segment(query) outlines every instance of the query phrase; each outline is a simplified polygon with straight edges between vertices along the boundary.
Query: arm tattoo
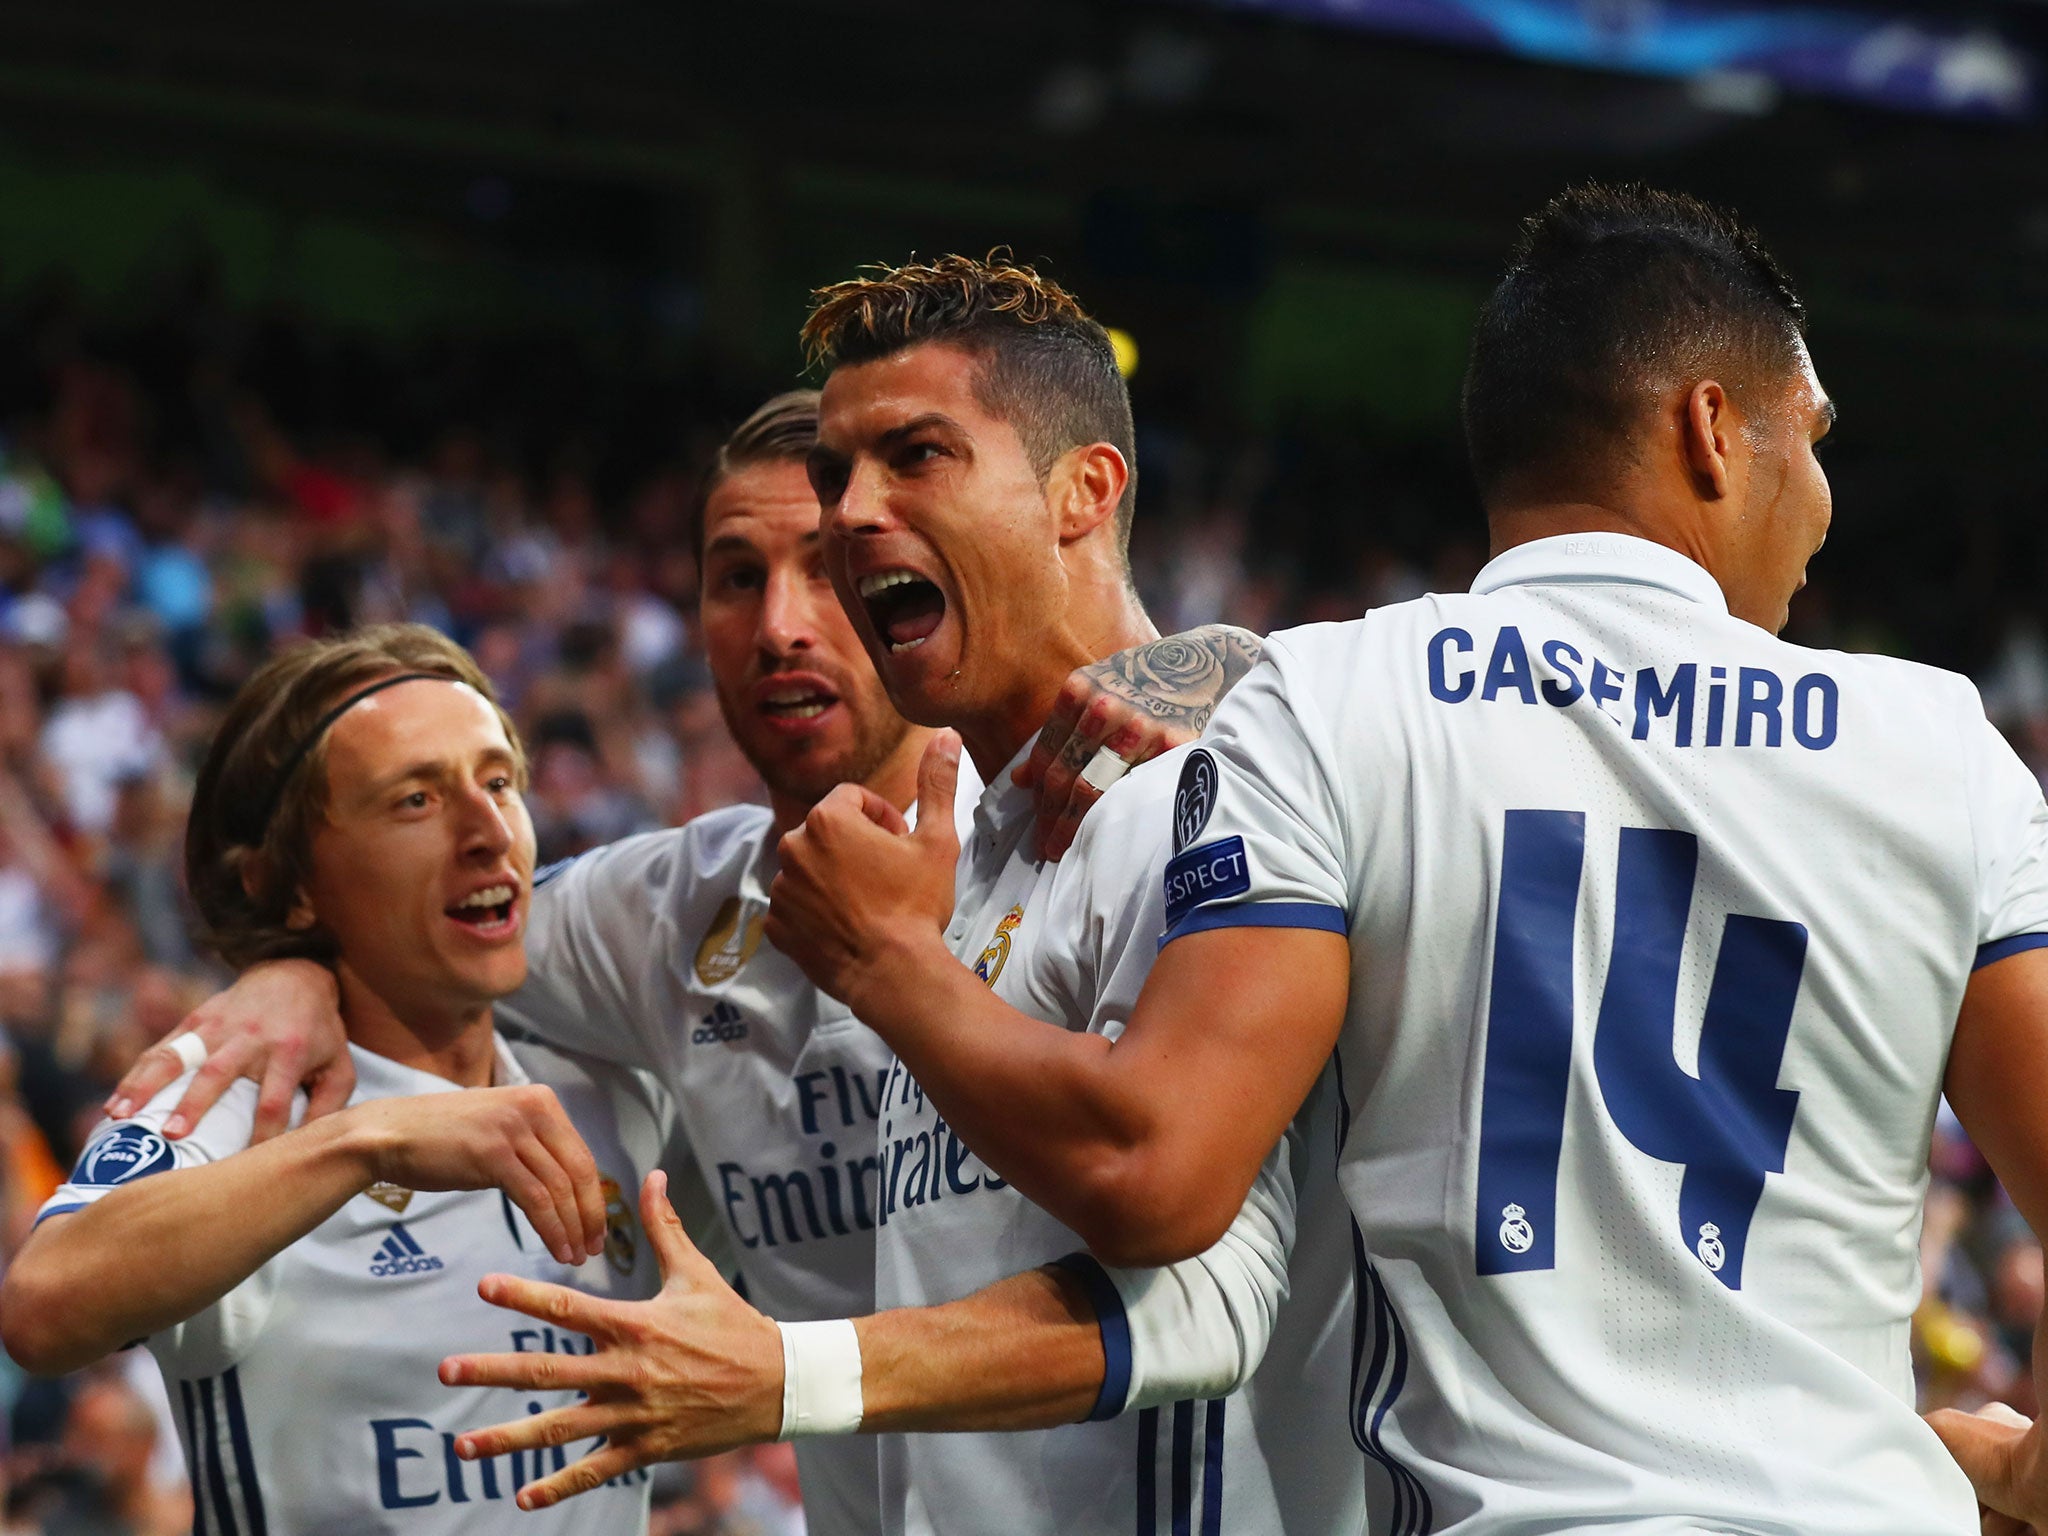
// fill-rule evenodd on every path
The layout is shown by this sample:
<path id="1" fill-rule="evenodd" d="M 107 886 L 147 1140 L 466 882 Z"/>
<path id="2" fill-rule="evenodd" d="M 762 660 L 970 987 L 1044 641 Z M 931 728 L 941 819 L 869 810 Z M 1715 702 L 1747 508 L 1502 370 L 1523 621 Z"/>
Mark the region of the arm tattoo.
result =
<path id="1" fill-rule="evenodd" d="M 1199 734 L 1226 693 L 1261 659 L 1263 643 L 1259 637 L 1238 627 L 1216 624 L 1169 636 L 1116 654 L 1083 671 L 1099 690 L 1126 702 L 1162 722 Z"/>

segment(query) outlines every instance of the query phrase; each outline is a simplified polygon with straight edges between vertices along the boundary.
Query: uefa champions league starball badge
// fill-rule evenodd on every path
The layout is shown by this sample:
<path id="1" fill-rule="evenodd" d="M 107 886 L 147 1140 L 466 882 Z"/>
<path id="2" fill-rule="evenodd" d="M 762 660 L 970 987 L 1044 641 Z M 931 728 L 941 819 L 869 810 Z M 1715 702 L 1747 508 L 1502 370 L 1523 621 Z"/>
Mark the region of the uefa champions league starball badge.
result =
<path id="1" fill-rule="evenodd" d="M 1533 1229 L 1527 1220 L 1524 1208 L 1515 1202 L 1504 1207 L 1498 1234 L 1501 1244 L 1509 1251 L 1516 1254 L 1526 1253 L 1532 1247 L 1534 1239 Z"/>
<path id="2" fill-rule="evenodd" d="M 1722 1269 L 1726 1259 L 1725 1249 L 1720 1237 L 1720 1228 L 1714 1222 L 1704 1222 L 1700 1228 L 1700 1234 L 1696 1249 L 1699 1258 L 1710 1271 L 1717 1273 Z"/>

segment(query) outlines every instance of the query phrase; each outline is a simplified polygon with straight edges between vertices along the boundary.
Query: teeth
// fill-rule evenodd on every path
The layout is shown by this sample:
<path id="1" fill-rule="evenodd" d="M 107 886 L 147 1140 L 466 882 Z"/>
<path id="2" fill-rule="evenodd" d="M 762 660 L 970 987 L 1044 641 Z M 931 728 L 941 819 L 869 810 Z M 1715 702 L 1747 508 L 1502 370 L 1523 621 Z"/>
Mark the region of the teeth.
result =
<path id="1" fill-rule="evenodd" d="M 502 884 L 483 889 L 466 898 L 458 904 L 458 908 L 470 908 L 493 907 L 508 904 L 513 898 L 513 889 L 508 885 Z"/>
<path id="2" fill-rule="evenodd" d="M 912 572 L 904 570 L 896 570 L 863 577 L 857 584 L 858 594 L 864 599 L 871 598 L 881 592 L 895 586 L 925 579 Z"/>
<path id="3" fill-rule="evenodd" d="M 890 642 L 889 647 L 892 654 L 900 654 L 914 649 L 924 644 L 929 637 L 927 636 L 904 642 Z"/>

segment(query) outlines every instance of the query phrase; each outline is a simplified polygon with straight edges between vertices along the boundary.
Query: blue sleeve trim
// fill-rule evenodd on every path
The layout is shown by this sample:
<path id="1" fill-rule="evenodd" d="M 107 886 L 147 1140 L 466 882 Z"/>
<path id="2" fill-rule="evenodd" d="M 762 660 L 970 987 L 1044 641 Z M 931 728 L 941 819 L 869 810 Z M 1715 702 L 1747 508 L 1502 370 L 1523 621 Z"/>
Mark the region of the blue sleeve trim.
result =
<path id="1" fill-rule="evenodd" d="M 86 1208 L 92 1202 L 84 1201 L 76 1201 L 71 1203 L 51 1207 L 39 1213 L 31 1227 L 38 1226 L 44 1221 L 56 1216 L 73 1213 Z"/>
<path id="2" fill-rule="evenodd" d="M 1192 933 L 1239 926 L 1301 928 L 1332 932 L 1341 935 L 1348 934 L 1348 922 L 1343 909 L 1320 903 L 1296 902 L 1251 902 L 1199 909 L 1169 928 L 1160 940 L 1160 948 L 1177 938 Z"/>
<path id="3" fill-rule="evenodd" d="M 1976 970 L 2015 954 L 2034 949 L 2048 947 L 2048 932 L 2018 934 L 1980 946 L 1977 951 L 1972 970 Z"/>
<path id="4" fill-rule="evenodd" d="M 1105 1356 L 1105 1376 L 1096 1400 L 1085 1422 L 1100 1422 L 1121 1416 L 1128 1398 L 1132 1373 L 1132 1351 L 1129 1324 L 1122 1297 L 1098 1260 L 1083 1251 L 1056 1260 L 1054 1265 L 1074 1275 L 1086 1289 L 1096 1314 Z"/>

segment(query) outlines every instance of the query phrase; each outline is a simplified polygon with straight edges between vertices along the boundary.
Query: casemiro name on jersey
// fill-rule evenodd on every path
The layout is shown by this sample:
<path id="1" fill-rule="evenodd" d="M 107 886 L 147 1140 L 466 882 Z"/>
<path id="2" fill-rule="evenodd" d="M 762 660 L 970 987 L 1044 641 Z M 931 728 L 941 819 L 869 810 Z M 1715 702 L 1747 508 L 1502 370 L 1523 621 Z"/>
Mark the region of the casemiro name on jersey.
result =
<path id="1" fill-rule="evenodd" d="M 1629 730 L 1634 740 L 1648 740 L 1656 720 L 1675 746 L 1783 747 L 1789 741 L 1816 752 L 1833 746 L 1838 734 L 1839 689 L 1835 679 L 1823 672 L 1807 673 L 1790 683 L 1769 668 L 1689 661 L 1665 667 L 1624 668 L 1585 654 L 1568 640 L 1538 638 L 1526 643 L 1518 625 L 1502 625 L 1483 650 L 1469 630 L 1453 626 L 1437 630 L 1425 646 L 1429 693 L 1442 703 L 1515 702 L 1534 707 L 1591 708 Z M 1623 703 L 1627 719 L 1608 707 Z"/>

